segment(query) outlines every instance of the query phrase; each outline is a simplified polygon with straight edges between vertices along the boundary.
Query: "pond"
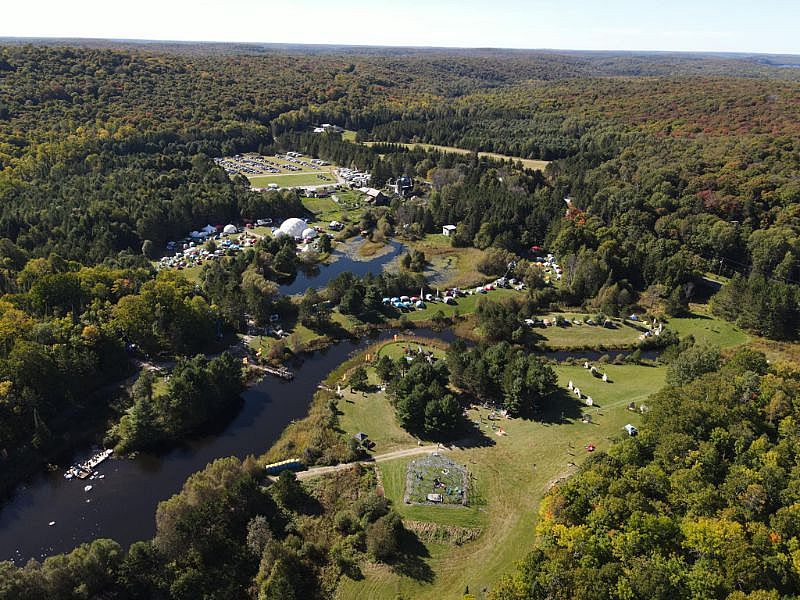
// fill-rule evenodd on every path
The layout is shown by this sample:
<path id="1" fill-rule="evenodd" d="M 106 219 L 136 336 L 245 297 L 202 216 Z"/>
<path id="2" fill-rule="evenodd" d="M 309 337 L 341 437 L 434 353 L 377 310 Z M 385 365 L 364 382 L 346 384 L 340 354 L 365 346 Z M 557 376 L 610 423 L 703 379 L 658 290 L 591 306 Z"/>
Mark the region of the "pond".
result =
<path id="1" fill-rule="evenodd" d="M 350 272 L 358 277 L 362 277 L 368 274 L 378 274 L 382 272 L 385 266 L 402 253 L 405 245 L 396 241 L 388 241 L 389 251 L 370 260 L 358 260 L 352 257 L 357 250 L 354 243 L 348 243 L 348 251 L 335 250 L 332 254 L 333 262 L 311 267 L 298 271 L 297 275 L 279 286 L 280 294 L 291 295 L 302 293 L 310 287 L 321 288 L 326 286 L 330 281 L 343 272 Z"/>

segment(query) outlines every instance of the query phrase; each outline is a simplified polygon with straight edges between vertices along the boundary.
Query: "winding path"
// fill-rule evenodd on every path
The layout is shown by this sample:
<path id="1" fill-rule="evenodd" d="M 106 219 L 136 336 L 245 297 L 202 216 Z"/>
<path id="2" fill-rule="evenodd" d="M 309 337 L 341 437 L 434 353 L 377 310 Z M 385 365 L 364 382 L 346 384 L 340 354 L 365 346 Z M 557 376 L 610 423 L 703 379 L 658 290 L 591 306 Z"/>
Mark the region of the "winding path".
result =
<path id="1" fill-rule="evenodd" d="M 373 456 L 367 460 L 328 466 L 314 467 L 307 470 L 296 473 L 298 480 L 303 480 L 347 469 L 358 463 L 367 464 L 382 462 L 410 456 L 414 456 L 422 454 L 428 454 L 439 451 L 446 451 L 450 449 L 446 446 L 430 445 L 395 451 Z"/>

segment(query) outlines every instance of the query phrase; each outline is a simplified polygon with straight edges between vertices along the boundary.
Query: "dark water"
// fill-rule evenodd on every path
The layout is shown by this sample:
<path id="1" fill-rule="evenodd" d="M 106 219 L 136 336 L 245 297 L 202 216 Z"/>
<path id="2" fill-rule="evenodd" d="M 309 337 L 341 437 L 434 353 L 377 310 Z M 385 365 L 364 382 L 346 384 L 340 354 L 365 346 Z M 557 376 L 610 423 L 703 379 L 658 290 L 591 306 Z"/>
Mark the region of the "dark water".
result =
<path id="1" fill-rule="evenodd" d="M 279 286 L 280 294 L 291 295 L 301 293 L 310 287 L 320 288 L 326 286 L 328 282 L 343 272 L 350 272 L 361 278 L 368 273 L 375 274 L 381 273 L 384 267 L 401 253 L 404 247 L 400 242 L 390 241 L 386 243 L 391 246 L 392 250 L 386 254 L 368 261 L 355 260 L 341 251 L 337 251 L 332 254 L 337 258 L 334 262 L 311 268 L 306 271 L 299 271 L 292 280 Z"/>
<path id="2" fill-rule="evenodd" d="M 302 364 L 294 367 L 297 376 L 290 383 L 271 377 L 244 392 L 242 410 L 221 433 L 196 439 L 164 455 L 142 454 L 131 460 L 107 460 L 96 469 L 106 478 L 85 481 L 63 479 L 63 471 L 44 474 L 20 489 L 0 510 L 0 560 L 11 559 L 21 564 L 31 558 L 40 559 L 51 554 L 69 551 L 79 544 L 101 537 L 112 538 L 124 546 L 153 536 L 155 531 L 155 511 L 158 503 L 179 491 L 186 478 L 216 458 L 264 453 L 291 421 L 305 416 L 316 386 L 351 353 L 373 341 L 365 339 L 356 343 L 344 342 L 307 356 Z M 423 328 L 412 333 L 451 342 L 455 336 L 449 331 L 438 333 Z M 394 332 L 383 332 L 375 339 L 388 339 Z M 92 491 L 84 492 L 84 485 L 93 485 Z M 76 457 L 81 460 L 89 455 L 88 451 Z"/>

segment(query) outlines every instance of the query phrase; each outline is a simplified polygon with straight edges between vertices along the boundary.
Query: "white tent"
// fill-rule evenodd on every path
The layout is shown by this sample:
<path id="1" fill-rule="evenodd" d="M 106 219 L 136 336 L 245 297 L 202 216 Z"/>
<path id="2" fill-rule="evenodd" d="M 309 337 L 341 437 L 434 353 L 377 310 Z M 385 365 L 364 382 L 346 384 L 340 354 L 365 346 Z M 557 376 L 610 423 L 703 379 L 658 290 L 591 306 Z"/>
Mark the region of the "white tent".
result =
<path id="1" fill-rule="evenodd" d="M 280 232 L 293 238 L 302 238 L 304 231 L 307 227 L 306 223 L 302 220 L 298 218 L 289 218 L 282 223 L 279 229 Z"/>
<path id="2" fill-rule="evenodd" d="M 236 227 L 232 224 L 229 224 L 224 227 L 223 232 L 227 234 L 234 234 L 238 231 Z"/>
<path id="3" fill-rule="evenodd" d="M 317 237 L 317 233 L 315 229 L 309 227 L 305 229 L 304 229 L 301 237 L 304 239 L 313 239 Z"/>

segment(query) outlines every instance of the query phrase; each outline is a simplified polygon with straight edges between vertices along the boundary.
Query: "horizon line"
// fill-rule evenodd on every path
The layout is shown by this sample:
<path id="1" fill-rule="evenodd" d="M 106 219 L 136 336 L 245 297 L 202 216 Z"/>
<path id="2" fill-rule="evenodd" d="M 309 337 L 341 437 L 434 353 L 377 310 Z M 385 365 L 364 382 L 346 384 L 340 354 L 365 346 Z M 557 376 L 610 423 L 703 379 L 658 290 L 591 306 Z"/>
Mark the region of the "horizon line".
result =
<path id="1" fill-rule="evenodd" d="M 769 52 L 734 50 L 634 49 L 591 49 L 544 47 L 458 46 L 412 45 L 390 45 L 334 43 L 281 42 L 214 40 L 192 40 L 141 38 L 117 38 L 58 36 L 20 36 L 0 35 L 0 42 L 9 41 L 52 41 L 75 42 L 100 42 L 179 45 L 240 45 L 290 47 L 294 46 L 305 47 L 332 48 L 436 50 L 491 51 L 547 52 L 600 53 L 612 54 L 616 53 L 635 54 L 683 54 L 727 56 L 783 56 L 800 58 L 800 53 L 788 52 Z"/>

